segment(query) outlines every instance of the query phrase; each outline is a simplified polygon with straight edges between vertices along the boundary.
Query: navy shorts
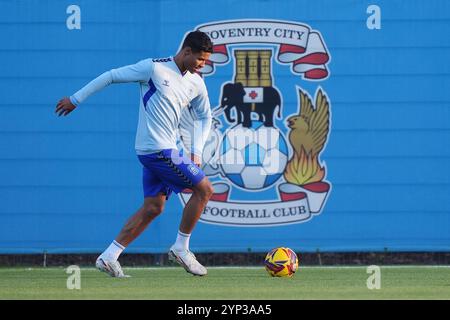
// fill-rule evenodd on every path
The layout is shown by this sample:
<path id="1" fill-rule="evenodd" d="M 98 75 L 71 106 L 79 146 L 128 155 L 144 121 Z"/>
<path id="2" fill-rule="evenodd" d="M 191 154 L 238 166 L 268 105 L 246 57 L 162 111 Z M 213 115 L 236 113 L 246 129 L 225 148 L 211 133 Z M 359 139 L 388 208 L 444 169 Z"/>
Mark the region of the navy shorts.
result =
<path id="1" fill-rule="evenodd" d="M 143 181 L 144 197 L 155 196 L 159 193 L 165 194 L 168 199 L 172 191 L 178 193 L 187 188 L 191 188 L 199 183 L 205 176 L 204 172 L 188 158 L 179 151 L 174 149 L 166 149 L 159 152 L 146 155 L 137 155 L 143 166 Z"/>

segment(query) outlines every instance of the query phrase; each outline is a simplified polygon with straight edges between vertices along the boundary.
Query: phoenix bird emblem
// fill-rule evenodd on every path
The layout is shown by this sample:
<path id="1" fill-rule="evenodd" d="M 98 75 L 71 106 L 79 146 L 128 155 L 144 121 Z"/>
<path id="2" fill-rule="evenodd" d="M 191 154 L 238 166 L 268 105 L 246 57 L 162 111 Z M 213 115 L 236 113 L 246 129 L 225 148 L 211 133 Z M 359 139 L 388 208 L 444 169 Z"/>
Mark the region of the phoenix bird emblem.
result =
<path id="1" fill-rule="evenodd" d="M 291 130 L 289 134 L 289 141 L 294 151 L 292 158 L 287 163 L 284 175 L 287 182 L 298 185 L 303 185 L 320 181 L 325 177 L 325 168 L 321 165 L 319 157 L 320 153 L 323 149 L 327 140 L 330 127 L 330 118 L 329 103 L 325 94 L 319 89 L 317 93 L 314 107 L 311 100 L 308 95 L 299 90 L 300 104 L 300 113 L 287 119 L 288 126 Z"/>

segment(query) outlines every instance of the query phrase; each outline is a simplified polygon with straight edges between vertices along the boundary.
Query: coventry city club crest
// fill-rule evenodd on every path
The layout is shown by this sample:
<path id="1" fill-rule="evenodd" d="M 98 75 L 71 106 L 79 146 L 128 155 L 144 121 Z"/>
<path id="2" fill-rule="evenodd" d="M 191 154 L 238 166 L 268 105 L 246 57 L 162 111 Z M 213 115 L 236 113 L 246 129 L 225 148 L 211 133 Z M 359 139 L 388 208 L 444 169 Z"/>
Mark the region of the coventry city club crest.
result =
<path id="1" fill-rule="evenodd" d="M 331 123 L 330 101 L 325 91 L 317 85 L 312 95 L 302 88 L 310 87 L 329 77 L 328 65 L 330 57 L 320 33 L 303 24 L 293 22 L 264 20 L 240 20 L 213 23 L 200 26 L 196 29 L 208 33 L 214 44 L 214 51 L 206 65 L 201 71 L 204 77 L 227 70 L 220 78 L 229 79 L 216 88 L 209 87 L 209 91 L 218 90 L 219 94 L 218 106 L 213 109 L 213 125 L 204 150 L 202 168 L 213 184 L 214 193 L 201 217 L 201 222 L 232 226 L 271 226 L 304 222 L 321 213 L 332 185 L 326 180 L 326 166 L 320 156 L 328 141 Z M 189 189 L 179 195 L 184 206 L 191 196 Z M 292 99 L 285 98 L 290 94 Z"/>

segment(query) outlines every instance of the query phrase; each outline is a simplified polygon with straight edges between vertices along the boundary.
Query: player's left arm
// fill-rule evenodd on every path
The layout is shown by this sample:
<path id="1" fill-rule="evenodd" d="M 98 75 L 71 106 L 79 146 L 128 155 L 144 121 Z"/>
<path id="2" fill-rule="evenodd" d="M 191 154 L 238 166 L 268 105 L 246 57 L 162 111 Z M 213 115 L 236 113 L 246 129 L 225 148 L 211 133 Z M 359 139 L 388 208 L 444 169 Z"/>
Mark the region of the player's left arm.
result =
<path id="1" fill-rule="evenodd" d="M 200 88 L 199 93 L 191 102 L 192 109 L 194 114 L 193 125 L 193 129 L 191 133 L 191 158 L 193 162 L 200 166 L 204 147 L 211 129 L 212 117 L 209 99 L 208 94 L 206 88 L 202 82 L 202 86 Z"/>

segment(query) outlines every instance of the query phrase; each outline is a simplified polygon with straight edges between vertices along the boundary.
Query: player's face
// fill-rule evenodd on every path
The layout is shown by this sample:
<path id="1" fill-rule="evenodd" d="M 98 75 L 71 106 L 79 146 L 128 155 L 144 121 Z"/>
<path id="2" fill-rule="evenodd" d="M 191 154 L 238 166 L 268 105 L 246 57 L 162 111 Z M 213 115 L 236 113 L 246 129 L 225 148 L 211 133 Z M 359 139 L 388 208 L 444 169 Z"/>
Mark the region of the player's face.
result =
<path id="1" fill-rule="evenodd" d="M 196 53 L 189 50 L 189 52 L 186 56 L 185 61 L 185 66 L 188 71 L 192 73 L 199 72 L 201 68 L 203 68 L 206 62 L 209 58 L 211 54 L 212 53 L 201 51 Z"/>

